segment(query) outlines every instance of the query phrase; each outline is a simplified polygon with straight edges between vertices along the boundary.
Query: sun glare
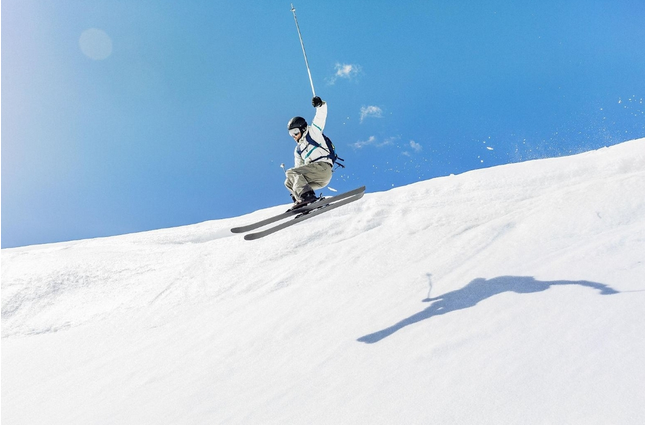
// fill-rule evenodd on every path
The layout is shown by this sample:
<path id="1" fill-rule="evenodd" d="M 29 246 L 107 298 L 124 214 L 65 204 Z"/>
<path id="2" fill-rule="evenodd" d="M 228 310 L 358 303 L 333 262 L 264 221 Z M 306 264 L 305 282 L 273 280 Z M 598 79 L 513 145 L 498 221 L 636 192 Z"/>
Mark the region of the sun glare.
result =
<path id="1" fill-rule="evenodd" d="M 88 57 L 94 60 L 103 60 L 107 58 L 111 55 L 113 47 L 111 38 L 102 30 L 94 28 L 90 28 L 82 32 L 82 33 L 79 39 L 79 45 L 82 52 Z"/>

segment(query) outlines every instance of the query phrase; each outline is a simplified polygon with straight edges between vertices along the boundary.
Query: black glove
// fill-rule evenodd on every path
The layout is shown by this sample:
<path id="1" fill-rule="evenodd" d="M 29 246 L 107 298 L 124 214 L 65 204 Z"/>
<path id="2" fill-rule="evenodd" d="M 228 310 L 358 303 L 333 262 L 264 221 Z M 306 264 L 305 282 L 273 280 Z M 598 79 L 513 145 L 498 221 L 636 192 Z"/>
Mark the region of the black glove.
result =
<path id="1" fill-rule="evenodd" d="M 318 107 L 322 106 L 323 102 L 321 98 L 317 96 L 316 96 L 312 98 L 312 106 L 314 107 Z"/>

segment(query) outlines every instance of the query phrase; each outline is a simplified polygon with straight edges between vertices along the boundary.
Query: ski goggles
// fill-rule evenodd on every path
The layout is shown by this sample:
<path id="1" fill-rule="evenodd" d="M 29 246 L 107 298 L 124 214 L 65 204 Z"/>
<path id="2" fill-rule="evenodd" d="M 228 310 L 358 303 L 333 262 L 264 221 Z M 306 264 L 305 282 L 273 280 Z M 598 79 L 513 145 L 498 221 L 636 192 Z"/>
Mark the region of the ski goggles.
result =
<path id="1" fill-rule="evenodd" d="M 292 128 L 294 129 L 290 129 L 289 132 L 290 136 L 294 137 L 295 136 L 299 135 L 301 132 L 302 131 L 298 128 Z"/>

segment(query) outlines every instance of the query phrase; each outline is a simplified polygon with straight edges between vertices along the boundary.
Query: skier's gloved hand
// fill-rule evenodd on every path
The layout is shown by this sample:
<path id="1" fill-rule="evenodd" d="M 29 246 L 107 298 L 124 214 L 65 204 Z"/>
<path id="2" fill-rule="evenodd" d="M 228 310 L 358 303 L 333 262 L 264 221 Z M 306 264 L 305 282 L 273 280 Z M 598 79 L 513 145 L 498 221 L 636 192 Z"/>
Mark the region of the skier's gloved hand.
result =
<path id="1" fill-rule="evenodd" d="M 323 102 L 321 98 L 317 96 L 316 96 L 312 98 L 312 106 L 314 107 L 318 107 L 322 106 Z"/>

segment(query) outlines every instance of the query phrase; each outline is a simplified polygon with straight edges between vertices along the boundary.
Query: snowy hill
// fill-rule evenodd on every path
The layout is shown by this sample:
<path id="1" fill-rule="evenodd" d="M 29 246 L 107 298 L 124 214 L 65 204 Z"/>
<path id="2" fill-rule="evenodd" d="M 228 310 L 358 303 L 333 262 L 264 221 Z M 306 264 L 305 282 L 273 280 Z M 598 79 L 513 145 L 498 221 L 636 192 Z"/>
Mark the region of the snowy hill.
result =
<path id="1" fill-rule="evenodd" d="M 248 242 L 228 230 L 285 209 L 284 205 L 240 217 L 123 236 L 2 250 L 2 422 L 8 424 L 640 424 L 644 423 L 644 143 L 642 139 L 578 155 L 513 164 L 430 180 L 385 192 L 367 194 L 362 200 L 258 241 Z"/>

